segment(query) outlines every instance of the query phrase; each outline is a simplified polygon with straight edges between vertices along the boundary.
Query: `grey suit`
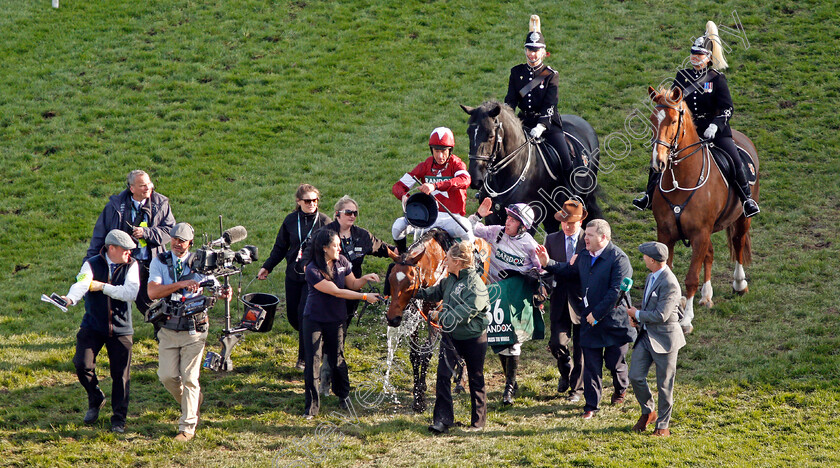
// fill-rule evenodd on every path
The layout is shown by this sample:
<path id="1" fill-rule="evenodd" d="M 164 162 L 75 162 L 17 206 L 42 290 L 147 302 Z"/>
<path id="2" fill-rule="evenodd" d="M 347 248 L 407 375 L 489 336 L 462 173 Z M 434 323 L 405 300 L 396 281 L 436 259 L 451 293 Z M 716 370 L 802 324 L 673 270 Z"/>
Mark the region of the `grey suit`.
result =
<path id="1" fill-rule="evenodd" d="M 673 403 L 673 387 L 675 378 L 678 350 L 686 344 L 679 322 L 677 309 L 680 297 L 680 288 L 677 278 L 666 265 L 652 285 L 646 288 L 647 293 L 643 300 L 642 308 L 635 313 L 641 329 L 635 344 L 629 374 L 630 381 L 637 399 L 641 406 L 643 415 L 654 411 L 654 403 L 650 389 L 647 383 L 647 374 L 652 364 L 656 365 L 656 375 L 659 398 L 656 429 L 664 429 L 669 427 Z"/>

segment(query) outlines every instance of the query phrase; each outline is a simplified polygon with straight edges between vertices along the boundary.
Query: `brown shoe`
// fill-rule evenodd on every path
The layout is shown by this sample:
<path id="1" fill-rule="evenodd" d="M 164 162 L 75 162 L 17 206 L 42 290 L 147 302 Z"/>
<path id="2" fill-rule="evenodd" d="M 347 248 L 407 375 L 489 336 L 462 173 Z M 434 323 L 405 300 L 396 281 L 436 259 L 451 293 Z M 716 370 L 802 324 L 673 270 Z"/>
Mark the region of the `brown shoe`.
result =
<path id="1" fill-rule="evenodd" d="M 615 393 L 612 395 L 611 402 L 614 405 L 618 405 L 624 403 L 626 395 L 626 390 L 623 392 L 619 393 Z"/>
<path id="2" fill-rule="evenodd" d="M 670 436 L 670 432 L 669 428 L 660 429 L 658 428 L 653 431 L 652 436 L 662 437 L 666 437 Z"/>
<path id="3" fill-rule="evenodd" d="M 193 439 L 195 434 L 183 432 L 179 432 L 174 438 L 175 441 L 182 442 L 187 442 Z"/>
<path id="4" fill-rule="evenodd" d="M 647 426 L 655 421 L 657 417 L 657 412 L 653 412 L 646 414 L 642 414 L 636 424 L 631 429 L 636 432 L 640 432 L 640 433 L 645 431 Z"/>

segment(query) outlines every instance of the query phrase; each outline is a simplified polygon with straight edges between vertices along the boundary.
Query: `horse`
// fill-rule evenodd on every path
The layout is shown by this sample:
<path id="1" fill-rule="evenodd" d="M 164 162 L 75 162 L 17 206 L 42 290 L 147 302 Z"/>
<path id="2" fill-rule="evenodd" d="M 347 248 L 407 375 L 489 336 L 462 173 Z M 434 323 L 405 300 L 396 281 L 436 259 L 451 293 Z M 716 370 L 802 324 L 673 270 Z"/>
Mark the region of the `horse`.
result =
<path id="1" fill-rule="evenodd" d="M 692 248 L 691 262 L 685 280 L 685 314 L 681 324 L 685 333 L 693 331 L 692 320 L 694 316 L 693 299 L 698 289 L 700 268 L 704 266 L 704 279 L 699 304 L 712 307 L 713 290 L 710 282 L 713 257 L 712 233 L 726 229 L 731 260 L 735 262 L 732 286 L 735 293 L 741 295 L 749 291 L 743 267 L 751 262 L 750 218 L 745 217 L 734 188 L 729 186 L 720 169 L 715 163 L 708 143 L 699 137 L 690 112 L 683 99 L 683 92 L 678 88 L 657 90 L 648 86 L 648 92 L 656 107 L 650 119 L 655 129 L 651 163 L 652 170 L 663 174 L 658 188 L 653 195 L 652 208 L 657 227 L 657 239 L 669 248 L 668 265 L 672 268 L 675 243 L 680 239 Z M 734 142 L 752 158 L 756 180 L 752 190 L 753 198 L 758 200 L 759 189 L 758 176 L 758 156 L 753 142 L 740 132 L 732 130 Z"/>
<path id="2" fill-rule="evenodd" d="M 603 217 L 597 202 L 597 175 L 599 163 L 599 146 L 597 134 L 588 122 L 576 115 L 562 115 L 563 126 L 573 160 L 578 161 L 566 180 L 554 170 L 544 149 L 548 144 L 538 145 L 526 136 L 520 120 L 509 106 L 495 101 L 486 101 L 478 107 L 460 106 L 469 116 L 467 131 L 470 143 L 468 171 L 471 177 L 471 188 L 479 190 L 476 198 L 490 197 L 493 201 L 493 212 L 485 221 L 490 224 L 504 224 L 505 207 L 514 203 L 527 203 L 534 209 L 537 221 L 541 220 L 547 233 L 556 232 L 560 227 L 553 215 L 560 210 L 564 202 L 571 198 L 578 198 L 585 206 L 591 219 Z"/>
<path id="3" fill-rule="evenodd" d="M 408 248 L 407 252 L 401 255 L 389 252 L 394 263 L 390 269 L 386 279 L 389 283 L 391 297 L 386 313 L 388 327 L 399 327 L 405 311 L 414 306 L 427 324 L 428 336 L 425 343 L 421 343 L 420 332 L 422 326 L 417 326 L 411 333 L 409 341 L 409 353 L 414 377 L 413 392 L 414 401 L 413 410 L 421 414 L 426 408 L 426 375 L 436 341 L 441 337 L 440 326 L 433 317 L 432 311 L 440 307 L 439 303 L 412 304 L 413 297 L 417 290 L 436 284 L 448 274 L 444 260 L 452 239 L 444 230 L 432 229 L 424 234 Z M 488 280 L 490 245 L 480 239 L 475 242 L 483 263 L 485 284 Z M 463 391 L 463 373 L 458 364 L 456 371 L 456 391 Z"/>

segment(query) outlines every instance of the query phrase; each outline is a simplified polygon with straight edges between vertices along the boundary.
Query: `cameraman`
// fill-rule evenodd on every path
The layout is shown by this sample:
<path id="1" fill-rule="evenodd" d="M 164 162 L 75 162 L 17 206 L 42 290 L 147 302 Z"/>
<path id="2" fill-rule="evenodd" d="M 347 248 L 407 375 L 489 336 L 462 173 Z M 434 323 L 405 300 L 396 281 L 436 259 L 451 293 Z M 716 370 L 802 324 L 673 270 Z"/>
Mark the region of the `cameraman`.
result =
<path id="1" fill-rule="evenodd" d="M 175 440 L 185 442 L 193 438 L 198 421 L 203 395 L 200 390 L 199 377 L 205 343 L 208 333 L 208 315 L 206 310 L 187 317 L 166 315 L 162 320 L 159 335 L 159 363 L 158 376 L 165 387 L 181 405 L 182 414 Z M 150 299 L 166 298 L 173 301 L 193 298 L 201 295 L 202 288 L 199 283 L 207 278 L 192 271 L 189 266 L 192 254 L 188 250 L 193 245 L 194 231 L 189 223 L 178 223 L 171 229 L 171 250 L 160 254 L 151 261 L 148 288 Z M 229 288 L 221 293 L 220 297 L 230 300 L 231 292 Z"/>

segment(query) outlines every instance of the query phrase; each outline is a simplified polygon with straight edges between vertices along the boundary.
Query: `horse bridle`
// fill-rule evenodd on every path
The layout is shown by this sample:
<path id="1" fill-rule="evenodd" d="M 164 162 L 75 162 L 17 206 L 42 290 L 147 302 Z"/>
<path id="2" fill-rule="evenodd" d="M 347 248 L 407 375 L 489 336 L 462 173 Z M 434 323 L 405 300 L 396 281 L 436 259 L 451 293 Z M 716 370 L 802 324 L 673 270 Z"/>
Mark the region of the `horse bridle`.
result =
<path id="1" fill-rule="evenodd" d="M 685 133 L 685 129 L 683 122 L 685 112 L 685 108 L 662 104 L 658 104 L 654 107 L 658 109 L 663 108 L 672 109 L 678 111 L 679 115 L 677 131 L 674 136 L 670 144 L 660 139 L 652 139 L 653 146 L 659 145 L 663 146 L 669 150 L 668 161 L 670 165 L 675 166 L 684 160 L 701 150 L 704 144 L 709 142 L 701 138 L 698 142 L 692 144 L 682 148 L 678 148 L 679 140 L 683 138 Z M 677 157 L 681 153 L 695 146 L 699 147 L 683 157 Z"/>
<path id="2" fill-rule="evenodd" d="M 494 120 L 495 135 L 494 142 L 489 155 L 469 155 L 469 161 L 483 161 L 488 163 L 487 174 L 483 181 L 483 189 L 487 195 L 493 198 L 497 198 L 515 189 L 519 184 L 525 180 L 525 175 L 529 170 L 531 163 L 531 153 L 529 153 L 527 162 L 521 174 L 516 180 L 516 182 L 502 192 L 498 192 L 492 189 L 489 185 L 489 180 L 501 170 L 511 163 L 520 150 L 531 142 L 534 138 L 527 138 L 524 143 L 497 161 L 496 156 L 500 153 L 504 135 L 502 123 L 497 116 Z"/>

